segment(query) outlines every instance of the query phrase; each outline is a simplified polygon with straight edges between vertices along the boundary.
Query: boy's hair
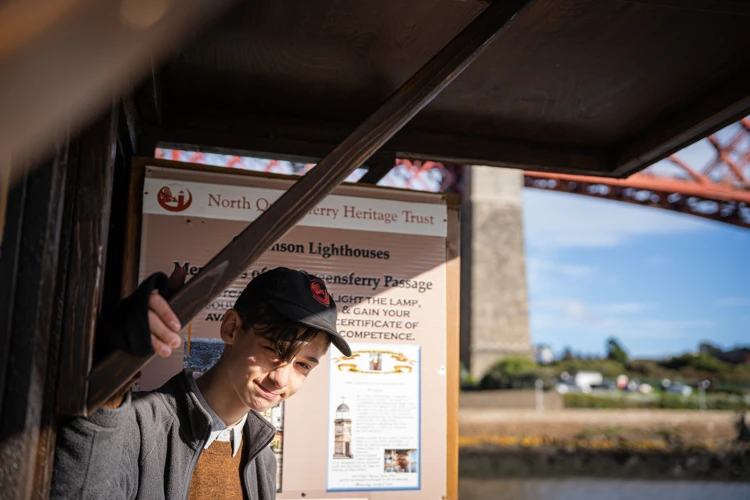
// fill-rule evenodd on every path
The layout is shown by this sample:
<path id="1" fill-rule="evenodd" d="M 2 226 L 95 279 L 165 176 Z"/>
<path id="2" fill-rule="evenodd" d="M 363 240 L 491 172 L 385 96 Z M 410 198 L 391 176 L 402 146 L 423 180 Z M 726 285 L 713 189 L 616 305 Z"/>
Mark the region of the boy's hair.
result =
<path id="1" fill-rule="evenodd" d="M 280 361 L 289 362 L 296 356 L 301 348 L 310 342 L 320 333 L 325 333 L 327 341 L 327 347 L 331 342 L 331 336 L 321 330 L 304 325 L 289 319 L 280 313 L 272 306 L 266 302 L 250 304 L 236 311 L 240 317 L 243 331 L 249 332 L 251 328 L 259 335 L 272 343 Z M 303 328 L 301 334 L 299 328 Z"/>

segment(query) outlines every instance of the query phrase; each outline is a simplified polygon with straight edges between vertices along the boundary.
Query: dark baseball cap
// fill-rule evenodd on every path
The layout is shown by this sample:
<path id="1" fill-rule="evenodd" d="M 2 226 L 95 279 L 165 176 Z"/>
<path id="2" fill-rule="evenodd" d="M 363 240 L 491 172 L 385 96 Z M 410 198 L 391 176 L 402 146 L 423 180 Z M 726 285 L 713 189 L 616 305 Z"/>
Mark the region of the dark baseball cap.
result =
<path id="1" fill-rule="evenodd" d="M 328 292 L 323 280 L 304 272 L 283 267 L 277 267 L 261 274 L 256 277 L 248 284 L 235 303 L 234 308 L 240 310 L 247 307 L 251 304 L 263 302 L 267 303 L 288 319 L 309 327 L 328 333 L 334 346 L 346 356 L 351 356 L 351 349 L 347 342 L 338 332 L 336 328 L 337 312 L 336 304 Z"/>

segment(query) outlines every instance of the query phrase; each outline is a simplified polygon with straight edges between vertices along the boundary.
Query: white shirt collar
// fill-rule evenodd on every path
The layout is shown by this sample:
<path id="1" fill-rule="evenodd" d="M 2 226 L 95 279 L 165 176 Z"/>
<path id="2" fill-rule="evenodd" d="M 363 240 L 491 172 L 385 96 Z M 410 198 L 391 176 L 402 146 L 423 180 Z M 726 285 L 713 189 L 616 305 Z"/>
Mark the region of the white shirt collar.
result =
<path id="1" fill-rule="evenodd" d="M 206 449 L 215 441 L 226 442 L 231 441 L 232 445 L 232 456 L 235 457 L 240 448 L 242 441 L 242 434 L 244 425 L 247 419 L 247 413 L 241 421 L 231 427 L 225 428 L 222 430 L 214 430 L 213 428 L 204 447 Z"/>
<path id="2" fill-rule="evenodd" d="M 198 399 L 200 404 L 209 414 L 211 418 L 211 431 L 204 447 L 206 450 L 214 441 L 227 442 L 232 442 L 233 458 L 241 448 L 243 428 L 247 419 L 247 414 L 234 426 L 228 427 L 206 401 L 202 395 L 196 381 L 203 373 L 196 371 L 190 373 L 188 379 L 192 390 Z"/>

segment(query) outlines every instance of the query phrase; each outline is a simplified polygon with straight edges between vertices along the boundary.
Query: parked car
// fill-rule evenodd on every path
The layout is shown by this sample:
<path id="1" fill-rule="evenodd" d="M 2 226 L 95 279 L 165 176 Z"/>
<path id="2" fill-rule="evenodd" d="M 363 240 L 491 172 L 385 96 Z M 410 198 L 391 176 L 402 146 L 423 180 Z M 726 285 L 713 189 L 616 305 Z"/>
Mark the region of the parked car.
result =
<path id="1" fill-rule="evenodd" d="M 592 390 L 607 391 L 617 391 L 618 389 L 617 385 L 615 383 L 604 381 L 606 382 L 604 382 L 600 384 L 590 386 Z"/>
<path id="2" fill-rule="evenodd" d="M 683 396 L 688 396 L 692 393 L 693 389 L 689 386 L 679 383 L 672 383 L 666 390 L 667 393 L 677 394 L 681 394 Z"/>
<path id="3" fill-rule="evenodd" d="M 571 383 L 559 382 L 554 385 L 556 391 L 560 394 L 575 393 L 587 392 L 582 388 Z"/>
<path id="4" fill-rule="evenodd" d="M 653 391 L 653 387 L 649 384 L 645 383 L 638 385 L 638 392 L 644 394 L 649 394 Z"/>

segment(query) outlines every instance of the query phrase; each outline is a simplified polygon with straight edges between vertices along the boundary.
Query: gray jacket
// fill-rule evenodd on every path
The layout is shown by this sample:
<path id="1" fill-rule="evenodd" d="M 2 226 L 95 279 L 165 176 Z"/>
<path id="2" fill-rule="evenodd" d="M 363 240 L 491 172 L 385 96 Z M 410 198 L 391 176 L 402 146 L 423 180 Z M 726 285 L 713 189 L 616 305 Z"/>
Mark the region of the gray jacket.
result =
<path id="1" fill-rule="evenodd" d="M 118 409 L 101 409 L 88 418 L 76 418 L 61 426 L 58 434 L 51 494 L 52 499 L 116 499 L 159 500 L 186 499 L 194 467 L 210 433 L 211 418 L 190 389 L 187 377 L 191 376 L 183 371 L 154 392 L 130 394 Z M 248 500 L 274 500 L 276 491 L 276 460 L 269 445 L 275 435 L 276 429 L 258 413 L 251 410 L 244 428 L 244 452 L 248 454 L 247 464 L 243 473 L 243 489 Z"/>

